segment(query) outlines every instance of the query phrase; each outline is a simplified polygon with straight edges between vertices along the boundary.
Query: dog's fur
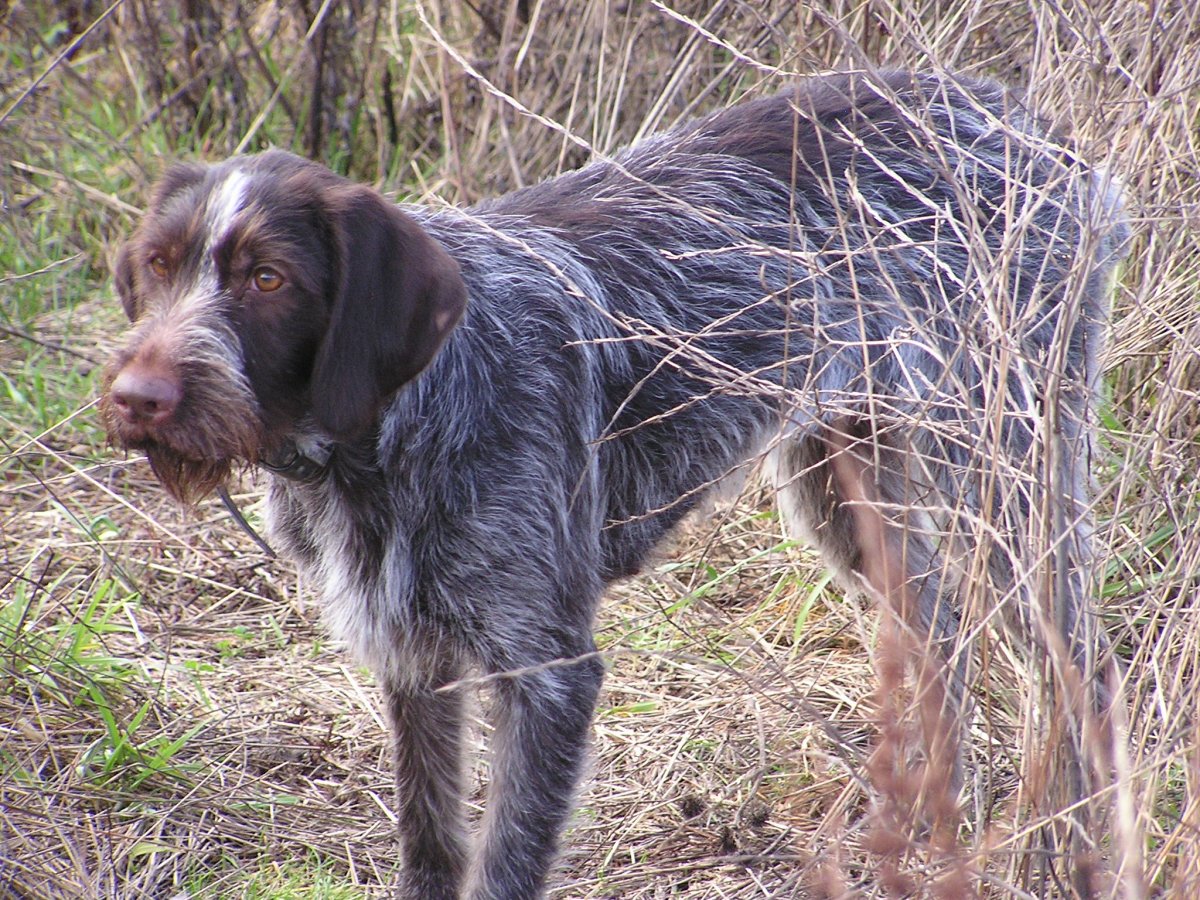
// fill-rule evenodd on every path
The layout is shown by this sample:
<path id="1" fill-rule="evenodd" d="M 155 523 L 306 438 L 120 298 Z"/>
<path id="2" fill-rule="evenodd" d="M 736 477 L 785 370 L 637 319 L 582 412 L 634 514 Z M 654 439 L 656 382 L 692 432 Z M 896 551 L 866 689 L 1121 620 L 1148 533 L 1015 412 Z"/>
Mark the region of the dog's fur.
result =
<path id="1" fill-rule="evenodd" d="M 144 221 L 118 258 L 116 285 L 135 328 L 110 367 L 102 409 L 115 443 L 144 450 L 170 493 L 192 501 L 247 462 L 271 468 L 269 532 L 322 584 L 328 623 L 380 677 L 393 730 L 406 898 L 530 898 L 541 894 L 576 781 L 602 672 L 589 629 L 605 585 L 637 572 L 657 543 L 718 482 L 769 449 L 785 512 L 850 587 L 859 588 L 864 550 L 829 469 L 830 453 L 849 446 L 873 477 L 869 493 L 888 522 L 924 627 L 935 641 L 954 636 L 956 608 L 971 579 L 989 581 L 998 601 L 1037 595 L 1038 547 L 1048 548 L 1061 637 L 1081 662 L 1097 647 L 1081 611 L 1088 547 L 1086 476 L 1088 398 L 1097 378 L 1109 276 L 1123 236 L 1117 192 L 1048 136 L 1016 96 L 989 82 L 888 73 L 808 78 L 783 94 L 721 111 L 567 175 L 465 210 L 401 206 L 282 151 L 170 169 L 157 188 Z M 469 856 L 460 809 L 461 688 L 439 691 L 471 669 L 496 674 L 492 781 L 479 849 Z"/>

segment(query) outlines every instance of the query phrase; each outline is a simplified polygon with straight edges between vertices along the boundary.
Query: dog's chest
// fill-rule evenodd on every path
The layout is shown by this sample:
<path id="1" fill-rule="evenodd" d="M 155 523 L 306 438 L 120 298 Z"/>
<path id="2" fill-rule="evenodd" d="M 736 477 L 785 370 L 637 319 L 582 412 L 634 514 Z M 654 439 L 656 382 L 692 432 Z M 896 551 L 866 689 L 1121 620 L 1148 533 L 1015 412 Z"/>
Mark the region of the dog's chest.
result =
<path id="1" fill-rule="evenodd" d="M 345 644 L 356 658 L 376 671 L 396 671 L 397 656 L 408 652 L 409 637 L 420 630 L 413 605 L 413 571 L 410 544 L 403 529 L 375 521 L 336 489 L 327 485 L 294 485 L 275 479 L 267 498 L 267 530 L 280 549 L 300 564 L 301 572 L 321 598 L 323 619 L 332 636 Z"/>

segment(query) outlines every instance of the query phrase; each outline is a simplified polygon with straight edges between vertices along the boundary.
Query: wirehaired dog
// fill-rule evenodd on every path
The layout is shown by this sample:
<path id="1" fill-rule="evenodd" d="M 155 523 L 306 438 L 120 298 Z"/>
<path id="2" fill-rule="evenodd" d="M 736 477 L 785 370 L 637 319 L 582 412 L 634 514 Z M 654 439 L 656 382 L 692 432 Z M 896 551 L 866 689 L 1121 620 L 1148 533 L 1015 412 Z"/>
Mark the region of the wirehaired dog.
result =
<path id="1" fill-rule="evenodd" d="M 657 544 L 718 481 L 768 451 L 789 523 L 820 549 L 848 586 L 861 589 L 864 547 L 829 463 L 839 453 L 856 454 L 930 641 L 949 642 L 965 592 L 983 584 L 1033 627 L 1043 620 L 1030 598 L 1053 596 L 1054 632 L 1080 663 L 1097 647 L 1082 610 L 1088 552 L 1087 423 L 1106 314 L 1108 282 L 1122 239 L 1117 191 L 1050 137 L 1018 97 L 991 82 L 888 72 L 811 77 L 781 94 L 710 115 L 568 174 L 464 210 L 403 206 L 283 151 L 169 169 L 116 265 L 116 286 L 134 328 L 109 368 L 101 409 L 114 443 L 144 451 L 167 491 L 188 502 L 221 485 L 234 467 L 257 464 L 270 472 L 268 532 L 322 584 L 328 624 L 379 675 L 392 728 L 406 898 L 531 898 L 542 894 L 574 788 L 603 671 L 590 632 L 604 586 L 637 572 Z M 497 675 L 491 785 L 478 850 L 469 855 L 461 810 L 462 689 L 454 684 L 469 670 Z M 1051 592 L 1031 583 L 1048 571 Z"/>

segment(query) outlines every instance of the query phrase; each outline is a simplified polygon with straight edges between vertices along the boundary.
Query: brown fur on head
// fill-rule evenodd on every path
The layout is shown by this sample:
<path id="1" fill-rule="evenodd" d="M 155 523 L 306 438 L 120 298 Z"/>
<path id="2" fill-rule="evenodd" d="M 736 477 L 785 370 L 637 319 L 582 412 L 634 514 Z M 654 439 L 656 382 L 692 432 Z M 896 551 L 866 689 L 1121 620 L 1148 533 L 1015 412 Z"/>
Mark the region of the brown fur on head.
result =
<path id="1" fill-rule="evenodd" d="M 236 465 L 256 463 L 276 452 L 304 420 L 336 440 L 350 440 L 368 431 L 385 399 L 425 369 L 463 313 L 466 292 L 453 259 L 412 219 L 371 189 L 351 183 L 314 164 L 275 150 L 209 167 L 186 165 L 169 169 L 156 188 L 148 213 L 118 257 L 114 279 L 124 308 L 134 325 L 125 344 L 106 369 L 101 411 L 112 444 L 144 451 L 165 488 L 183 502 L 193 502 L 220 485 Z"/>

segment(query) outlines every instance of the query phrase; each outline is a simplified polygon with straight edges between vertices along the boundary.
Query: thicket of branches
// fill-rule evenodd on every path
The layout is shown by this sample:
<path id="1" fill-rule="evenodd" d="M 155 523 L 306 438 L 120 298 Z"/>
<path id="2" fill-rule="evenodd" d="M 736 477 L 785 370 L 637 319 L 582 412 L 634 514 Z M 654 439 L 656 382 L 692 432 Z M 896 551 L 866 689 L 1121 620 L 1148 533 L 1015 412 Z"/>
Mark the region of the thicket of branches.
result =
<path id="1" fill-rule="evenodd" d="M 289 576 L 222 561 L 232 539 L 218 517 L 183 524 L 135 466 L 112 466 L 87 403 L 92 368 L 121 325 L 103 293 L 107 257 L 168 155 L 210 158 L 274 145 L 292 148 L 354 177 L 427 202 L 469 202 L 533 182 L 699 113 L 780 87 L 791 76 L 837 68 L 884 66 L 948 69 L 1023 85 L 1032 104 L 1089 159 L 1119 174 L 1127 187 L 1134 241 L 1116 291 L 1096 462 L 1099 568 L 1095 604 L 1125 666 L 1127 757 L 1111 761 L 1119 779 L 1092 803 L 1105 825 L 1087 854 L 1091 886 L 1101 896 L 1200 896 L 1200 694 L 1195 685 L 1200 639 L 1200 241 L 1200 7 L 1190 3 L 842 0 L 577 3 L 537 0 L 246 3 L 241 0 L 127 1 L 116 6 L 84 0 L 59 5 L 13 4 L 1 15 L 6 66 L 0 70 L 0 160 L 6 252 L 0 290 L 9 292 L 0 361 L 14 410 L 0 412 L 3 556 L 0 568 L 0 752 L 0 889 L 18 897 L 173 895 L 196 871 L 226 856 L 249 859 L 289 830 L 336 862 L 337 877 L 368 885 L 389 878 L 361 860 L 388 852 L 371 790 L 339 807 L 333 828 L 318 832 L 311 813 L 333 779 L 324 753 L 353 752 L 375 773 L 382 739 L 355 726 L 323 738 L 297 718 L 292 735 L 312 758 L 280 760 L 238 742 L 255 727 L 248 710 L 190 731 L 204 689 L 172 681 L 179 659 L 205 665 L 217 636 L 268 615 L 299 620 L 306 641 L 320 640 Z M 857 781 L 838 747 L 821 752 L 846 764 L 829 799 L 816 803 L 807 784 L 775 805 L 807 811 L 794 822 L 765 889 L 747 852 L 724 884 L 706 881 L 683 839 L 668 845 L 692 862 L 672 889 L 681 896 L 870 895 L 907 886 L 946 896 L 1059 896 L 1068 883 L 1036 882 L 1038 830 L 1077 813 L 1049 801 L 1054 785 L 1033 779 L 1046 731 L 1013 710 L 965 729 L 976 761 L 1012 780 L 995 802 L 946 841 L 907 825 L 903 845 L 887 845 L 856 824 L 878 795 Z M 617 818 L 663 788 L 649 780 L 621 797 L 598 795 L 586 839 L 598 850 L 568 865 L 566 896 L 656 896 L 655 873 L 676 870 L 668 849 L 602 879 L 596 860 L 612 861 L 629 827 Z M 775 659 L 750 680 L 763 697 L 791 696 L 780 744 L 802 727 L 846 722 L 843 698 L 813 703 L 803 684 L 816 647 L 839 647 L 840 631 L 818 629 L 795 667 Z M 114 782 L 91 750 L 139 714 L 163 736 L 183 737 L 187 760 L 151 765 L 146 743 L 127 765 L 150 774 Z M 250 761 L 239 775 L 306 798 L 308 815 L 259 818 L 252 805 L 230 805 L 218 785 L 239 752 Z M 132 631 L 97 619 L 96 586 L 111 582 L 157 601 L 130 612 Z M 757 519 L 733 517 L 722 526 L 718 564 L 735 571 L 755 549 Z M 346 704 L 357 688 L 320 687 L 303 664 L 287 670 L 323 711 Z M 73 639 L 101 641 L 113 669 L 86 672 L 61 654 Z M 250 660 L 221 650 L 220 662 L 257 690 L 270 679 Z M 234 596 L 234 617 L 211 632 L 180 627 Z M 1033 666 L 996 659 L 1016 696 L 1032 691 Z M 888 854 L 904 877 L 884 883 L 869 875 Z M 57 385 L 54 402 L 28 403 L 35 382 Z M 779 600 L 764 582 L 740 582 L 767 606 Z M 600 725 L 611 746 L 627 738 L 618 725 Z M 857 711 L 865 747 L 877 729 Z M 133 659 L 152 677 L 133 688 Z M 338 679 L 336 656 L 314 667 Z M 159 820 L 171 808 L 187 834 Z M 698 553 L 714 542 L 700 537 L 684 547 Z M 648 590 L 670 592 L 665 575 Z M 192 771 L 225 773 L 193 782 Z"/>

